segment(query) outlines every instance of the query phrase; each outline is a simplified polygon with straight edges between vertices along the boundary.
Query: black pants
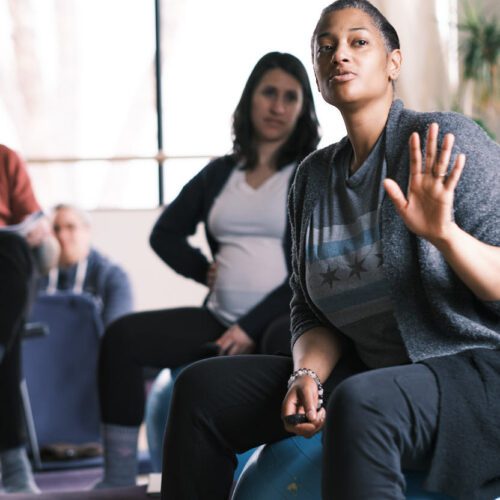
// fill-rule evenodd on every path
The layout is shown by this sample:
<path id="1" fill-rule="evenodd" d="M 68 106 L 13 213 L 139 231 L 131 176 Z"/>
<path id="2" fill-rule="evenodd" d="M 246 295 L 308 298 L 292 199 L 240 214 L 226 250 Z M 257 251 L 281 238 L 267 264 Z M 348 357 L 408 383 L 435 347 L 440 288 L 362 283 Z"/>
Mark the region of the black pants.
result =
<path id="1" fill-rule="evenodd" d="M 329 500 L 378 500 L 405 499 L 402 467 L 418 470 L 427 466 L 437 424 L 438 402 L 437 382 L 427 366 L 416 364 L 368 371 L 356 357 L 341 360 L 325 384 L 327 399 L 327 417 L 323 434 L 323 472 L 322 497 Z M 205 360 L 194 364 L 180 374 L 175 384 L 164 444 L 162 496 L 163 500 L 228 499 L 236 461 L 235 454 L 264 443 L 271 443 L 287 437 L 280 419 L 280 407 L 286 392 L 286 383 L 292 369 L 292 359 L 276 356 L 239 356 L 241 357 Z"/>
<path id="2" fill-rule="evenodd" d="M 206 343 L 216 340 L 228 328 L 223 325 L 205 308 L 188 307 L 135 313 L 119 318 L 108 327 L 102 339 L 99 361 L 99 391 L 102 419 L 104 423 L 127 426 L 139 426 L 143 419 L 145 401 L 143 367 L 167 368 L 176 368 L 200 359 L 205 356 L 203 348 Z M 259 352 L 272 353 L 279 352 L 290 353 L 289 316 L 278 317 L 266 330 L 260 339 Z"/>
<path id="3" fill-rule="evenodd" d="M 33 288 L 33 267 L 30 249 L 22 238 L 12 234 L 0 232 L 0 344 L 4 352 L 0 364 L 0 451 L 20 446 L 24 443 L 24 438 L 20 389 L 20 346 L 21 340 L 20 336 L 24 323 Z"/>

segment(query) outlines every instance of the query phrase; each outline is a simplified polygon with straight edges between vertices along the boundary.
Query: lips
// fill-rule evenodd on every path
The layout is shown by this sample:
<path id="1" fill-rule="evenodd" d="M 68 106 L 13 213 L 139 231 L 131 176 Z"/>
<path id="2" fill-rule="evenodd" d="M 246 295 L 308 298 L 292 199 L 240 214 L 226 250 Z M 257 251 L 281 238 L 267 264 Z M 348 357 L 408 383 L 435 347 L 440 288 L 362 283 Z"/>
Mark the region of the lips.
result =
<path id="1" fill-rule="evenodd" d="M 283 126 L 283 121 L 277 119 L 269 118 L 268 118 L 263 121 L 266 123 L 266 124 L 274 127 L 279 127 Z"/>
<path id="2" fill-rule="evenodd" d="M 341 70 L 340 70 L 329 76 L 329 81 L 338 83 L 347 82 L 355 78 L 356 74 L 349 71 Z"/>

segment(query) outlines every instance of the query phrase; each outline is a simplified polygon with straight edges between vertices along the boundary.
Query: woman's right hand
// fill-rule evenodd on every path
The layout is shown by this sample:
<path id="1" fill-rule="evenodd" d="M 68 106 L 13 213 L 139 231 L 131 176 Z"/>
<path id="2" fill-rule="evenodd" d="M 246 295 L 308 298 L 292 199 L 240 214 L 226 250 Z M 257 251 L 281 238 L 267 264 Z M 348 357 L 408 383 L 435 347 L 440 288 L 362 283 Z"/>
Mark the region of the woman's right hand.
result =
<path id="1" fill-rule="evenodd" d="M 311 437 L 322 429 L 325 419 L 326 414 L 325 407 L 317 410 L 318 398 L 318 389 L 315 381 L 310 376 L 301 376 L 296 379 L 289 388 L 282 405 L 282 418 L 284 422 L 284 426 L 287 431 L 307 438 Z M 289 424 L 284 420 L 284 416 L 296 414 L 297 413 L 305 413 L 309 422 L 293 425 Z"/>
<path id="2" fill-rule="evenodd" d="M 217 276 L 217 262 L 213 261 L 209 266 L 207 273 L 206 282 L 209 289 L 212 290 L 215 284 Z"/>

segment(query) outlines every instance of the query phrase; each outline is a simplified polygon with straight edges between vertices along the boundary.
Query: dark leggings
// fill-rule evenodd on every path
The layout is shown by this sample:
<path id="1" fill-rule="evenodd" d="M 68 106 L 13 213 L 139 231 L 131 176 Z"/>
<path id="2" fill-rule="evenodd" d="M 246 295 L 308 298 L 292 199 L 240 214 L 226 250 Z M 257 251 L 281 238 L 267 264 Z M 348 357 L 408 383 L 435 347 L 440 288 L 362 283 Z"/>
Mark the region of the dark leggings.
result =
<path id="1" fill-rule="evenodd" d="M 182 308 L 152 311 L 130 314 L 115 321 L 107 329 L 102 340 L 99 361 L 99 391 L 102 419 L 104 423 L 127 426 L 139 426 L 143 419 L 145 401 L 143 367 L 162 368 L 177 368 L 207 356 L 203 349 L 206 343 L 217 340 L 227 328 L 222 324 L 205 308 L 186 307 Z M 270 324 L 262 336 L 258 348 L 258 352 L 271 353 L 290 353 L 289 319 L 288 315 L 279 317 Z"/>
<path id="2" fill-rule="evenodd" d="M 368 371 L 356 357 L 342 359 L 324 385 L 328 397 L 327 416 L 323 437 L 323 472 L 322 497 L 329 500 L 403 500 L 405 483 L 401 468 L 421 469 L 427 466 L 437 423 L 438 399 L 437 383 L 432 373 L 425 365 L 416 364 Z M 236 460 L 235 454 L 264 443 L 272 443 L 288 436 L 280 419 L 280 407 L 286 391 L 286 383 L 292 369 L 292 359 L 273 356 L 242 356 L 230 358 L 204 360 L 194 364 L 182 372 L 176 381 L 164 443 L 162 498 L 166 500 L 227 499 L 230 491 Z"/>
<path id="3" fill-rule="evenodd" d="M 33 280 L 33 269 L 31 256 L 29 248 L 23 239 L 15 235 L 7 233 L 0 233 L 0 344 L 4 355 L 0 361 L 0 451 L 17 447 L 24 443 L 23 422 L 21 409 L 20 382 L 21 378 L 20 361 L 20 334 L 22 330 L 32 290 Z"/>

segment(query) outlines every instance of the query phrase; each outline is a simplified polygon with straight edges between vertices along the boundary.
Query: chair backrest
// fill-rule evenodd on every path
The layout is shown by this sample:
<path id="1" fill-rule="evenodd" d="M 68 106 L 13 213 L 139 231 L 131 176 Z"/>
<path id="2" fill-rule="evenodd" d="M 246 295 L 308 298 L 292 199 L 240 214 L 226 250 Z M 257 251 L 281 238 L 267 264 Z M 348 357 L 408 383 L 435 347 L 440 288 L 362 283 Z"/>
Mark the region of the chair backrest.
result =
<path id="1" fill-rule="evenodd" d="M 96 305 L 91 297 L 83 294 L 60 293 L 39 295 L 34 303 L 29 320 L 46 323 L 49 327 L 49 336 L 30 339 L 23 342 L 23 369 L 28 389 L 38 441 L 41 446 L 58 442 L 82 443 L 100 440 L 100 424 L 97 385 L 97 364 L 100 336 L 103 330 L 102 322 Z"/>

